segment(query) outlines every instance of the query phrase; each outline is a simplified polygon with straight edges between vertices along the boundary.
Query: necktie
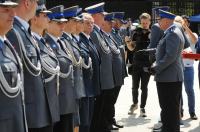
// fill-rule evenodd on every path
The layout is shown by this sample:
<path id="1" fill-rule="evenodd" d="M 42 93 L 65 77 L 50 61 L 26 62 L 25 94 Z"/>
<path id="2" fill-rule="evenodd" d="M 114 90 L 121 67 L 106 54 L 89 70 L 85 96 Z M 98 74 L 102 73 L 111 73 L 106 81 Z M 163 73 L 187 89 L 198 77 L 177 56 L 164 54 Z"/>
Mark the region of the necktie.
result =
<path id="1" fill-rule="evenodd" d="M 0 50 L 2 50 L 2 46 L 4 42 L 0 40 Z"/>
<path id="2" fill-rule="evenodd" d="M 45 38 L 40 38 L 40 40 L 44 45 L 46 43 L 44 39 Z"/>
<path id="3" fill-rule="evenodd" d="M 28 29 L 28 33 L 32 36 L 31 30 L 30 26 Z"/>
<path id="4" fill-rule="evenodd" d="M 58 44 L 57 45 L 59 49 L 61 48 L 60 45 L 62 45 L 62 41 L 59 39 L 57 40 Z"/>

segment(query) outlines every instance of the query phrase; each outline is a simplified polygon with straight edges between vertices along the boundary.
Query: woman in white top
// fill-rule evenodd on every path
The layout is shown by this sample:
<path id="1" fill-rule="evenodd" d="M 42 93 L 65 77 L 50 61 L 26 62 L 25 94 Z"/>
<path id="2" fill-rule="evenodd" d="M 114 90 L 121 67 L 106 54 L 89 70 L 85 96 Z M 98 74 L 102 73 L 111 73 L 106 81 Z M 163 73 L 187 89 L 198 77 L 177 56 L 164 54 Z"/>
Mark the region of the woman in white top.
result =
<path id="1" fill-rule="evenodd" d="M 188 59 L 183 59 L 184 67 L 184 83 L 185 89 L 188 99 L 188 103 L 190 118 L 193 120 L 197 120 L 197 117 L 195 113 L 195 96 L 193 87 L 194 81 L 194 70 L 193 63 L 194 65 L 194 60 Z M 185 31 L 186 37 L 187 37 L 190 44 L 190 47 L 189 47 L 183 51 L 187 52 L 191 52 L 195 53 L 195 45 L 198 39 L 198 38 L 197 34 L 192 32 L 189 27 L 190 23 L 189 17 L 185 15 L 182 15 L 183 21 L 183 23 L 182 24 Z M 183 111 L 182 109 L 181 115 L 183 116 Z"/>

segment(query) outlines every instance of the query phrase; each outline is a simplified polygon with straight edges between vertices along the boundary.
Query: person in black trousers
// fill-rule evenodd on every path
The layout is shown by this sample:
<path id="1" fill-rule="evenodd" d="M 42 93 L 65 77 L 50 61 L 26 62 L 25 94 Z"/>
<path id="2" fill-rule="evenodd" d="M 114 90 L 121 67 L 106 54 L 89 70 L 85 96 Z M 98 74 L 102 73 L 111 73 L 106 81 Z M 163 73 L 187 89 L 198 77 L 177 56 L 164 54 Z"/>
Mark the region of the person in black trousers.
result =
<path id="1" fill-rule="evenodd" d="M 140 22 L 141 26 L 135 29 L 132 34 L 131 41 L 126 38 L 127 45 L 128 49 L 132 51 L 133 52 L 132 69 L 132 80 L 133 85 L 132 89 L 133 103 L 131 106 L 129 111 L 128 114 L 133 114 L 133 113 L 138 107 L 138 91 L 140 83 L 141 81 L 141 88 L 142 92 L 141 96 L 140 115 L 142 117 L 146 117 L 145 107 L 148 93 L 148 88 L 147 88 L 150 77 L 150 74 L 143 69 L 150 67 L 149 66 L 151 65 L 149 61 L 149 57 L 146 55 L 145 55 L 138 51 L 140 50 L 147 49 L 147 47 L 149 44 L 149 39 L 150 29 L 149 29 L 151 17 L 150 15 L 146 13 L 142 13 L 140 16 Z M 130 41 L 131 42 L 135 45 L 134 48 L 130 45 Z"/>
<path id="2" fill-rule="evenodd" d="M 156 56 L 156 61 L 153 65 L 150 70 L 153 73 L 155 73 L 155 79 L 157 87 L 158 92 L 158 96 L 161 109 L 161 120 L 163 125 L 161 131 L 164 132 L 180 132 L 180 128 L 179 124 L 180 118 L 180 101 L 182 88 L 183 74 L 182 56 L 181 54 L 185 44 L 185 41 L 184 36 L 180 28 L 175 24 L 173 24 L 173 21 L 175 17 L 175 15 L 169 12 L 161 10 L 159 10 L 159 14 L 160 18 L 158 20 L 161 29 L 165 31 L 164 34 L 157 47 Z"/>

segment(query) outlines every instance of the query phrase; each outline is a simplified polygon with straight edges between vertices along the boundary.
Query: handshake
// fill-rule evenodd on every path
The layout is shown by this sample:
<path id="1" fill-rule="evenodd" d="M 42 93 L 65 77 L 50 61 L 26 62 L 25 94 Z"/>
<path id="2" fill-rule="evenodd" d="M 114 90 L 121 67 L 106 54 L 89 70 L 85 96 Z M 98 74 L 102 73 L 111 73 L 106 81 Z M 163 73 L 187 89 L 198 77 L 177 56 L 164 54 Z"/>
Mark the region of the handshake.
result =
<path id="1" fill-rule="evenodd" d="M 156 66 L 152 66 L 150 67 L 143 67 L 144 72 L 146 72 L 152 75 L 155 75 L 156 74 L 155 67 Z"/>

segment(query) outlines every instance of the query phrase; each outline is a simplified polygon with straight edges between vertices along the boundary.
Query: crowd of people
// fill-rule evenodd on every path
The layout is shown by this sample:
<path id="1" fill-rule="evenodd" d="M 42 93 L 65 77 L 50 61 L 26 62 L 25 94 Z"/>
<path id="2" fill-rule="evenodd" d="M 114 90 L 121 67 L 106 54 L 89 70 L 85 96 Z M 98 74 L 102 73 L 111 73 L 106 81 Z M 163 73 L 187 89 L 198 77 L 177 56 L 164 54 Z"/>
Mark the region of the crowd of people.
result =
<path id="1" fill-rule="evenodd" d="M 147 13 L 142 13 L 139 17 L 139 25 L 133 25 L 130 19 L 127 23 L 124 19 L 125 12 L 113 12 L 109 13 L 104 10 L 104 2 L 90 6 L 84 9 L 78 6 L 66 7 L 63 5 L 55 6 L 50 9 L 47 9 L 43 0 L 20 0 L 16 2 L 9 0 L 0 0 L 0 65 L 0 100 L 0 131 L 4 132 L 109 132 L 125 127 L 115 121 L 115 105 L 125 78 L 129 73 L 132 77 L 132 92 L 133 102 L 127 114 L 133 114 L 138 107 L 138 89 L 141 87 L 140 117 L 147 117 L 145 107 L 148 94 L 148 84 L 151 75 L 154 75 L 157 87 L 159 101 L 161 109 L 161 120 L 162 126 L 155 131 L 170 132 L 179 132 L 181 119 L 183 113 L 181 95 L 182 97 L 182 83 L 184 83 L 188 99 L 189 112 L 191 119 L 197 120 L 195 112 L 195 100 L 193 87 L 194 77 L 193 59 L 182 59 L 182 52 L 195 52 L 195 45 L 199 37 L 189 29 L 189 19 L 186 15 L 178 16 L 168 12 L 169 7 L 159 7 L 154 9 L 156 16 L 157 23 L 151 26 L 151 15 Z M 128 72 L 126 67 L 128 62 Z"/>

